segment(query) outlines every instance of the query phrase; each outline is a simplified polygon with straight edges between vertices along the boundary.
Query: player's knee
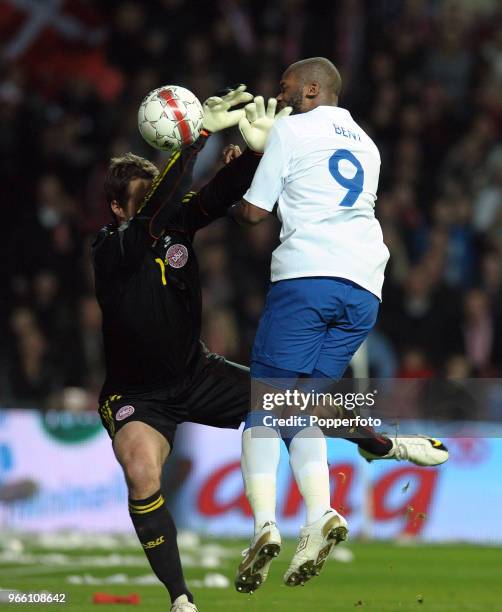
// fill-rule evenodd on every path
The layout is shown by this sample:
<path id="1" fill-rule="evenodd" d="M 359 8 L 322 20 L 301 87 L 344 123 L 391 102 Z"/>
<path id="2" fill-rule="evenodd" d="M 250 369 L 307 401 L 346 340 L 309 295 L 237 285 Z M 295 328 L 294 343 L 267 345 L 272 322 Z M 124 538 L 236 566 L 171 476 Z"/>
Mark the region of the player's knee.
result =
<path id="1" fill-rule="evenodd" d="M 129 496 L 133 499 L 144 499 L 155 493 L 160 489 L 161 471 L 161 467 L 155 460 L 150 457 L 136 453 L 132 453 L 123 459 L 122 464 L 129 491 Z"/>

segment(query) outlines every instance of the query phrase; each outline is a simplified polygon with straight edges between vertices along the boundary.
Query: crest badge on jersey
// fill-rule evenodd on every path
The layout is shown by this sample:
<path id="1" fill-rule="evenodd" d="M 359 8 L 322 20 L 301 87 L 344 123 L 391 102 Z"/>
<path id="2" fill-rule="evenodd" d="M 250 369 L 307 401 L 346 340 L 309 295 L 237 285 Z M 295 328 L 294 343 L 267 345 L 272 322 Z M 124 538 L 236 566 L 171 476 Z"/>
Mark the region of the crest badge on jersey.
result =
<path id="1" fill-rule="evenodd" d="M 174 244 L 167 250 L 166 257 L 166 261 L 171 267 L 176 268 L 181 268 L 187 264 L 188 258 L 188 250 L 184 245 L 180 244 Z"/>
<path id="2" fill-rule="evenodd" d="M 118 421 L 124 420 L 130 416 L 134 413 L 135 409 L 132 405 L 125 405 L 120 408 L 117 412 L 114 418 Z"/>

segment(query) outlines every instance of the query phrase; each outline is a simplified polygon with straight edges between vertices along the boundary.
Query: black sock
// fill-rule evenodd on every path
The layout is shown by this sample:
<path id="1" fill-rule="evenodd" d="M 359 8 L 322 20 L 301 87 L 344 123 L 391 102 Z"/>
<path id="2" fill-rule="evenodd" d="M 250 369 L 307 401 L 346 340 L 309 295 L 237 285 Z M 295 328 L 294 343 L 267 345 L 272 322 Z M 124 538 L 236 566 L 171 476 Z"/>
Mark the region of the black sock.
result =
<path id="1" fill-rule="evenodd" d="M 389 453 L 393 446 L 392 441 L 386 437 L 378 435 L 373 428 L 360 425 L 347 430 L 338 430 L 338 436 L 358 445 L 362 449 L 375 455 L 382 457 Z M 337 382 L 318 370 L 314 370 L 311 376 L 315 381 L 316 391 L 327 392 L 334 392 Z M 358 414 L 357 410 L 348 410 L 342 403 L 334 406 L 337 418 L 352 418 Z M 300 388 L 302 386 L 308 389 L 312 382 L 310 378 L 300 378 Z M 345 433 L 349 435 L 353 432 L 357 437 L 345 437 Z"/>
<path id="2" fill-rule="evenodd" d="M 347 440 L 356 444 L 364 450 L 378 456 L 385 456 L 392 449 L 393 445 L 392 441 L 387 437 L 378 435 L 371 429 L 363 431 L 361 427 L 361 431 L 357 430 L 361 437 L 351 438 L 344 438 Z M 370 435 L 372 437 L 362 437 Z"/>
<path id="3" fill-rule="evenodd" d="M 188 589 L 184 579 L 176 538 L 177 532 L 174 522 L 166 505 L 160 490 L 147 499 L 139 500 L 129 499 L 129 511 L 135 529 L 150 564 L 155 574 L 166 587 L 169 592 L 172 602 L 181 595 L 185 594 L 190 602 L 193 602 L 193 597 Z"/>

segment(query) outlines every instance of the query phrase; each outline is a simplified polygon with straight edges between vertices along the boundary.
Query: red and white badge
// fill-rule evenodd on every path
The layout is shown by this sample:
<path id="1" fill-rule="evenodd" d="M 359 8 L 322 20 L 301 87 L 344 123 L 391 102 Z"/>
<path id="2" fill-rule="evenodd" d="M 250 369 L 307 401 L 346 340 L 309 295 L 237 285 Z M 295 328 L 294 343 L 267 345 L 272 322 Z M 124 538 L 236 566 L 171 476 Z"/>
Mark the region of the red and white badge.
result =
<path id="1" fill-rule="evenodd" d="M 187 263 L 188 259 L 188 250 L 184 245 L 180 244 L 175 244 L 170 246 L 166 254 L 166 260 L 169 265 L 174 268 L 181 268 Z"/>
<path id="2" fill-rule="evenodd" d="M 114 418 L 118 421 L 124 420 L 134 413 L 135 409 L 132 405 L 125 405 L 120 408 L 117 412 Z"/>

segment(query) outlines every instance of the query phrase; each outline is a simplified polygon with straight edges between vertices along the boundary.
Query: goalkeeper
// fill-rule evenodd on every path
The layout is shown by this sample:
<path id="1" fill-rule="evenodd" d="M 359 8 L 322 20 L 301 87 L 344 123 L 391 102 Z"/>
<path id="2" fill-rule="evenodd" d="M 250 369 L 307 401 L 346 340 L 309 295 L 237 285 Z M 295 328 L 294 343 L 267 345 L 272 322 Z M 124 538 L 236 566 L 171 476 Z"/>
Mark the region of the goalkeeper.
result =
<path id="1" fill-rule="evenodd" d="M 210 98 L 204 105 L 203 132 L 192 146 L 173 154 L 161 172 L 149 161 L 130 153 L 111 161 L 105 181 L 105 194 L 116 221 L 99 231 L 92 247 L 97 299 L 102 310 L 106 376 L 100 397 L 99 411 L 103 423 L 113 441 L 113 449 L 125 475 L 129 496 L 129 511 L 136 532 L 154 572 L 169 591 L 173 612 L 191 612 L 197 610 L 184 580 L 176 539 L 176 529 L 160 489 L 161 469 L 172 447 L 177 425 L 185 420 L 220 427 L 238 428 L 248 412 L 248 371 L 208 352 L 200 342 L 201 316 L 201 293 L 197 262 L 192 243 L 195 232 L 225 214 L 230 205 L 240 199 L 250 184 L 260 156 L 248 149 L 235 161 L 231 150 L 226 155 L 227 164 L 198 194 L 189 190 L 193 166 L 210 133 L 236 125 L 245 113 L 233 107 L 251 100 L 252 96 L 241 86 L 219 98 Z"/>

